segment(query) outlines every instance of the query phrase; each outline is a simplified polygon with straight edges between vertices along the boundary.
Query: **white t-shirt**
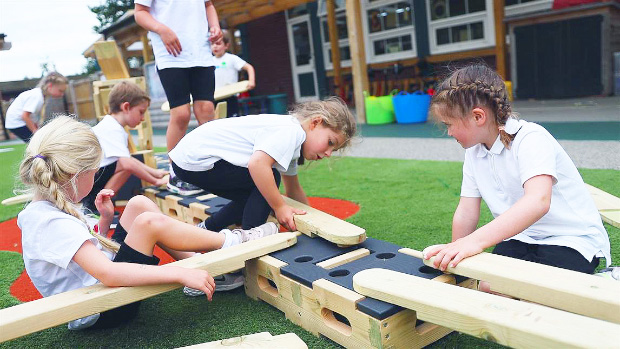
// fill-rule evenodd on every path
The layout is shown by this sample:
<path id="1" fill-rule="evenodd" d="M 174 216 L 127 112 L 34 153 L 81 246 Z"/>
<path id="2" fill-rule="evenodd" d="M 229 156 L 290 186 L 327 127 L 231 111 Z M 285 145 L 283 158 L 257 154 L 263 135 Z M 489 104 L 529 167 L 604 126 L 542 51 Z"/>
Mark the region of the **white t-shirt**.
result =
<path id="1" fill-rule="evenodd" d="M 17 222 L 22 232 L 23 259 L 27 273 L 38 291 L 45 297 L 95 284 L 99 281 L 89 274 L 73 260 L 74 255 L 86 241 L 90 241 L 112 261 L 116 254 L 103 248 L 97 239 L 89 233 L 88 227 L 81 221 L 75 217 L 63 212 L 48 201 L 34 201 L 26 206 L 24 210 L 19 213 Z M 77 329 L 92 326 L 100 315 L 96 314 L 69 322 L 69 329 Z"/>
<path id="2" fill-rule="evenodd" d="M 23 92 L 13 101 L 6 112 L 5 125 L 5 129 L 14 129 L 26 126 L 26 122 L 21 118 L 24 111 L 34 114 L 38 114 L 41 110 L 45 100 L 42 89 L 37 87 Z"/>
<path id="3" fill-rule="evenodd" d="M 92 128 L 99 141 L 103 151 L 103 157 L 99 167 L 103 167 L 115 162 L 122 157 L 130 157 L 128 146 L 128 134 L 120 123 L 110 115 L 106 115 L 99 123 Z"/>
<path id="4" fill-rule="evenodd" d="M 135 0 L 135 4 L 139 4 L 150 8 L 149 12 L 154 19 L 170 28 L 177 36 L 180 42 L 182 50 L 179 55 L 175 56 L 167 52 L 166 47 L 157 33 L 149 32 L 148 36 L 151 41 L 158 69 L 173 68 L 206 67 L 213 66 L 213 58 L 209 38 L 209 25 L 206 13 L 205 4 L 208 0 Z"/>
<path id="5" fill-rule="evenodd" d="M 227 52 L 219 58 L 215 56 L 213 58 L 215 66 L 215 87 L 216 89 L 230 84 L 238 82 L 238 73 L 243 67 L 243 66 L 248 63 L 241 58 L 233 54 Z"/>
<path id="6" fill-rule="evenodd" d="M 276 162 L 273 166 L 285 175 L 293 176 L 297 174 L 297 160 L 301 155 L 301 147 L 306 138 L 306 134 L 298 120 L 294 116 L 286 115 L 262 114 L 234 118 L 220 119 L 203 124 L 186 135 L 169 154 L 170 159 L 180 168 L 190 171 L 205 171 L 211 169 L 214 163 L 222 159 L 234 165 L 247 168 L 249 159 L 254 152 L 259 150 L 269 154 Z"/>
<path id="7" fill-rule="evenodd" d="M 565 151 L 549 132 L 540 125 L 522 120 L 509 119 L 506 125 L 506 132 L 517 135 L 508 150 L 498 138 L 489 151 L 481 143 L 466 150 L 461 193 L 462 197 L 482 197 L 494 217 L 501 215 L 524 196 L 524 182 L 537 175 L 549 175 L 553 177 L 553 182 L 551 203 L 548 213 L 524 231 L 510 238 L 530 244 L 553 245 L 570 247 L 578 251 L 590 262 L 594 256 L 605 257 L 608 267 L 611 262 L 609 238 L 604 228 L 598 211 L 576 167 Z"/>

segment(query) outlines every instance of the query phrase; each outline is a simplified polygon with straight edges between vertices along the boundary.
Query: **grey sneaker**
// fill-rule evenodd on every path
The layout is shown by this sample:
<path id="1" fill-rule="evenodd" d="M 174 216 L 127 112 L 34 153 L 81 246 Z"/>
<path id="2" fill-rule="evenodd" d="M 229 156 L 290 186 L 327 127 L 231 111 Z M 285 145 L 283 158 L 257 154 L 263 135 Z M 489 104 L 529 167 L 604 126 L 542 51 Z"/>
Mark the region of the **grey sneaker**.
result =
<path id="1" fill-rule="evenodd" d="M 268 222 L 259 226 L 248 230 L 236 229 L 232 230 L 232 233 L 236 234 L 241 237 L 241 242 L 247 242 L 253 240 L 259 239 L 265 236 L 276 234 L 278 232 L 278 228 L 276 224 L 272 222 Z"/>
<path id="2" fill-rule="evenodd" d="M 244 284 L 244 275 L 240 272 L 235 272 L 221 275 L 214 278 L 216 286 L 215 292 L 224 292 L 233 290 L 243 286 Z M 194 297 L 203 296 L 206 294 L 202 291 L 184 286 L 183 293 L 187 296 Z"/>
<path id="3" fill-rule="evenodd" d="M 200 223 L 196 224 L 196 227 L 200 227 L 199 228 L 207 230 L 206 226 L 205 225 L 205 221 L 201 221 Z"/>
<path id="4" fill-rule="evenodd" d="M 168 182 L 167 187 L 171 192 L 185 196 L 198 194 L 204 191 L 204 190 L 190 183 L 185 182 L 181 180 L 176 177 L 170 177 Z"/>
<path id="5" fill-rule="evenodd" d="M 595 275 L 609 279 L 613 280 L 620 281 L 620 267 L 609 267 L 611 268 L 607 268 L 600 270 L 600 272 L 595 274 Z"/>

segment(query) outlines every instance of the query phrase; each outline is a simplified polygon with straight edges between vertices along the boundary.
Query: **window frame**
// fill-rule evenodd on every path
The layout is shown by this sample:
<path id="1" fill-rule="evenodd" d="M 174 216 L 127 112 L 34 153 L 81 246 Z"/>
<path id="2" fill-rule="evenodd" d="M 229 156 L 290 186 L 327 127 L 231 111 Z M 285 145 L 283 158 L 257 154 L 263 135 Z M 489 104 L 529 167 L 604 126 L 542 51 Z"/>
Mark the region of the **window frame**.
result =
<path id="1" fill-rule="evenodd" d="M 552 9 L 553 0 L 537 0 L 529 2 L 512 5 L 505 5 L 505 16 L 507 17 L 519 15 L 528 13 L 535 12 L 543 11 Z"/>
<path id="2" fill-rule="evenodd" d="M 384 0 L 374 1 L 364 0 L 362 4 L 362 20 L 364 32 L 364 37 L 367 61 L 370 63 L 379 63 L 413 58 L 417 57 L 415 18 L 412 18 L 412 25 L 383 31 L 376 33 L 370 33 L 368 26 L 368 11 L 377 8 L 394 4 L 401 2 L 408 2 L 412 8 L 411 16 L 414 16 L 413 0 Z M 391 38 L 399 38 L 405 35 L 410 35 L 411 39 L 411 50 L 403 51 L 395 53 L 389 53 L 378 55 L 374 55 L 374 42 L 378 40 L 383 40 Z"/>
<path id="3" fill-rule="evenodd" d="M 426 7 L 426 13 L 428 21 L 429 35 L 428 33 L 429 45 L 431 55 L 441 54 L 462 51 L 466 51 L 495 46 L 495 31 L 493 11 L 494 2 L 491 0 L 485 0 L 485 4 L 486 10 L 457 16 L 433 20 L 431 16 L 430 2 L 428 2 L 429 6 Z M 482 21 L 483 27 L 483 39 L 468 40 L 461 42 L 438 45 L 436 32 L 440 29 L 449 28 L 461 25 L 467 25 Z"/>

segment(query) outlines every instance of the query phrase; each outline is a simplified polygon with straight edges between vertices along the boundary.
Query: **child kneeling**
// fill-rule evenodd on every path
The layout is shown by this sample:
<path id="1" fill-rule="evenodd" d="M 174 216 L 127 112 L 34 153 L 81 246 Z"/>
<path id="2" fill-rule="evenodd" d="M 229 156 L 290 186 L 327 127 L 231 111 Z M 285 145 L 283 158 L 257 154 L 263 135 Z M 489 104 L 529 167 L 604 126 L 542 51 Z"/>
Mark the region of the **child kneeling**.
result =
<path id="1" fill-rule="evenodd" d="M 129 201 L 120 220 L 120 225 L 128 230 L 128 234 L 121 246 L 102 236 L 108 233 L 114 210 L 110 197 L 115 193 L 107 188 L 96 195 L 95 204 L 101 215 L 98 224 L 102 235 L 95 234 L 87 225 L 77 204 L 92 188 L 95 175 L 99 167 L 102 152 L 97 138 L 89 126 L 65 116 L 59 116 L 35 133 L 26 150 L 24 158 L 20 166 L 20 179 L 34 194 L 33 200 L 18 216 L 18 224 L 22 232 L 23 255 L 26 271 L 37 289 L 44 297 L 92 285 L 100 282 L 107 286 L 132 286 L 177 283 L 204 291 L 210 301 L 216 284 L 207 271 L 171 266 L 156 267 L 160 260 L 153 255 L 154 246 L 158 245 L 176 259 L 183 259 L 195 255 L 195 251 L 209 251 L 223 248 L 276 233 L 276 224 L 268 223 L 249 230 L 223 230 L 219 233 L 198 228 L 163 215 L 152 201 L 142 196 L 136 196 Z M 69 329 L 100 328 L 114 327 L 135 317 L 139 306 L 138 302 L 72 321 L 68 324 Z"/>

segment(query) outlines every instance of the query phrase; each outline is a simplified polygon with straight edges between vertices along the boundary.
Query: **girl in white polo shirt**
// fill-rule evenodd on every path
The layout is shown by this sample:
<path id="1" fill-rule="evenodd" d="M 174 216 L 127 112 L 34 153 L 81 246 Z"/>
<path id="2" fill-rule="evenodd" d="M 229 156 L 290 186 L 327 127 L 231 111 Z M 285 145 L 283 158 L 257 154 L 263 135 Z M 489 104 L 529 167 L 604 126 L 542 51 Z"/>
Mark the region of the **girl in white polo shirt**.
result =
<path id="1" fill-rule="evenodd" d="M 592 274 L 603 256 L 608 267 L 611 263 L 609 239 L 594 203 L 576 167 L 564 150 L 549 132 L 539 125 L 517 119 L 511 110 L 504 82 L 497 73 L 483 65 L 474 65 L 457 70 L 441 83 L 433 99 L 432 112 L 439 121 L 446 125 L 448 134 L 457 140 L 466 150 L 460 201 L 453 218 L 452 243 L 427 247 L 424 251 L 424 258 L 435 256 L 435 266 L 442 270 L 456 265 L 463 259 L 481 252 L 488 247 L 495 246 L 493 253 L 529 261 Z M 494 217 L 493 221 L 476 229 L 479 220 L 481 199 L 485 201 Z"/>
<path id="2" fill-rule="evenodd" d="M 38 114 L 42 109 L 46 97 L 62 97 L 67 87 L 68 80 L 62 75 L 56 72 L 52 72 L 42 78 L 35 88 L 23 92 L 12 102 L 7 111 L 6 115 L 5 128 L 17 136 L 25 142 L 28 143 L 34 132 L 38 131 L 39 125 L 32 119 L 32 115 Z M 43 119 L 39 121 L 42 123 Z"/>

